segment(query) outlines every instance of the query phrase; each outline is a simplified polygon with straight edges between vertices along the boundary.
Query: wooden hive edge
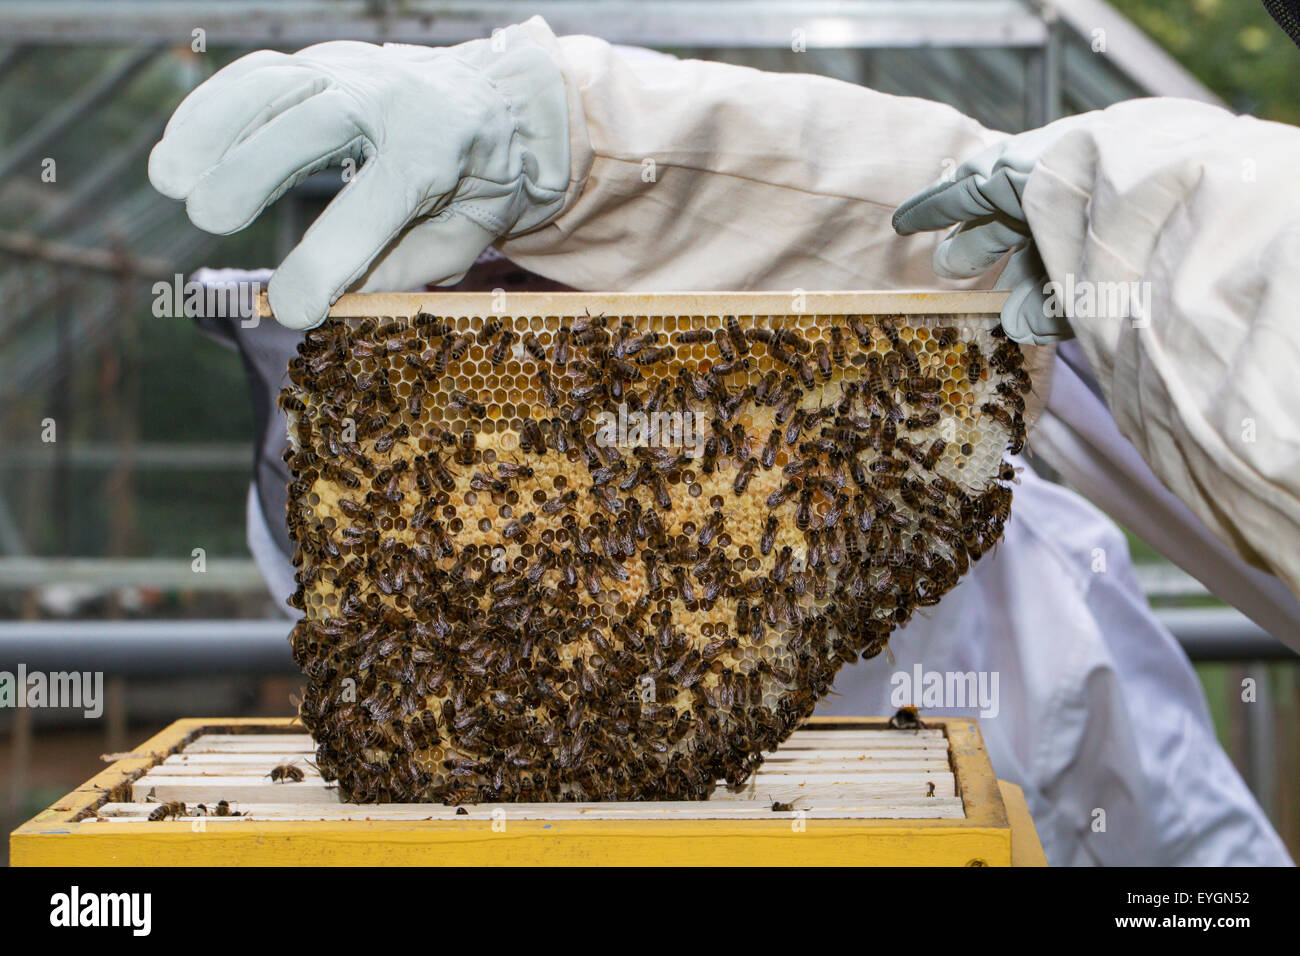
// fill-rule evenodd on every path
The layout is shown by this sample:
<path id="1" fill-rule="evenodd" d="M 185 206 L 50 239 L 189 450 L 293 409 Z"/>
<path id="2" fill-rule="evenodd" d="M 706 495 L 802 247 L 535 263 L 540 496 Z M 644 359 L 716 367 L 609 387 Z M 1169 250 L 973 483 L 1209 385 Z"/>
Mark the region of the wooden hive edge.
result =
<path id="1" fill-rule="evenodd" d="M 375 316 L 411 317 L 424 310 L 443 317 L 469 317 L 491 315 L 531 315 L 573 318 L 589 314 L 668 316 L 673 315 L 781 315 L 802 314 L 923 315 L 972 314 L 998 316 L 1009 292 L 986 290 L 950 291 L 898 290 L 894 291 L 763 291 L 756 292 L 588 293 L 571 292 L 557 293 L 511 292 L 501 296 L 491 292 L 473 293 L 424 292 L 344 294 L 335 302 L 329 313 L 332 318 Z M 256 307 L 259 318 L 273 316 L 265 292 L 258 295 Z"/>
<path id="2" fill-rule="evenodd" d="M 199 845 L 191 822 L 120 823 L 110 826 L 81 823 L 99 806 L 196 737 L 206 733 L 285 733 L 298 726 L 295 718 L 190 718 L 177 721 L 10 834 L 11 865 L 224 865 L 247 864 L 282 865 L 368 863 L 424 865 L 431 863 L 578 863 L 601 859 L 607 862 L 739 863 L 752 857 L 773 865 L 907 862 L 918 865 L 969 862 L 985 865 L 1009 865 L 1012 860 L 1011 830 L 1006 808 L 975 720 L 947 717 L 927 719 L 928 726 L 943 729 L 949 740 L 949 758 L 966 811 L 965 819 L 818 819 L 808 832 L 794 832 L 788 820 L 755 820 L 511 822 L 509 841 L 492 831 L 492 822 L 479 819 L 452 824 L 442 821 L 249 822 L 206 829 Z M 804 729 L 887 729 L 887 718 L 810 717 Z"/>

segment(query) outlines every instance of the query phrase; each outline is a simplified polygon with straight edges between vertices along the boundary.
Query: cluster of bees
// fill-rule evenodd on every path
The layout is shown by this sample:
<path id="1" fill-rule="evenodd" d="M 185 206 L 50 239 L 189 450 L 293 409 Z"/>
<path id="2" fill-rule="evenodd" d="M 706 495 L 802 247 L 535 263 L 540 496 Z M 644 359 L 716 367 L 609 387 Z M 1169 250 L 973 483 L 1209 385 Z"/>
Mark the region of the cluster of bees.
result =
<path id="1" fill-rule="evenodd" d="M 842 664 L 881 653 L 893 629 L 938 600 L 999 538 L 1010 511 L 1012 470 L 1002 457 L 1024 443 L 1023 396 L 1031 387 L 1020 350 L 988 321 L 945 323 L 861 316 L 449 318 L 422 315 L 329 322 L 305 334 L 279 402 L 289 418 L 289 523 L 297 570 L 295 658 L 309 680 L 299 714 L 317 743 L 317 767 L 346 800 L 465 802 L 706 798 L 720 781 L 736 787 L 809 715 Z M 637 418 L 695 422 L 694 444 L 648 441 L 645 434 L 603 435 L 599 422 Z"/>

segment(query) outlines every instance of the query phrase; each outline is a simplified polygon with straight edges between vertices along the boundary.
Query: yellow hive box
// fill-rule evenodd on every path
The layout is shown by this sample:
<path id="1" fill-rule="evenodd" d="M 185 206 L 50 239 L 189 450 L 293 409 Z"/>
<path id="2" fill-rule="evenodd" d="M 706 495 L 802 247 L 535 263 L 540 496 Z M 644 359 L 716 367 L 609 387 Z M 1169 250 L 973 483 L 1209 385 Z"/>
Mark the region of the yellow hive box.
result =
<path id="1" fill-rule="evenodd" d="M 428 804 L 344 805 L 311 767 L 312 742 L 293 719 L 210 719 L 180 720 L 10 834 L 13 865 L 430 865 L 434 864 L 651 865 L 1046 865 L 1021 789 L 995 778 L 975 720 L 932 717 L 923 731 L 893 730 L 884 719 L 812 718 L 772 755 L 741 792 L 722 790 L 704 802 L 507 804 L 454 807 Z M 270 769 L 282 765 L 294 766 L 303 779 L 271 780 Z M 173 804 L 186 803 L 180 819 L 152 820 Z"/>

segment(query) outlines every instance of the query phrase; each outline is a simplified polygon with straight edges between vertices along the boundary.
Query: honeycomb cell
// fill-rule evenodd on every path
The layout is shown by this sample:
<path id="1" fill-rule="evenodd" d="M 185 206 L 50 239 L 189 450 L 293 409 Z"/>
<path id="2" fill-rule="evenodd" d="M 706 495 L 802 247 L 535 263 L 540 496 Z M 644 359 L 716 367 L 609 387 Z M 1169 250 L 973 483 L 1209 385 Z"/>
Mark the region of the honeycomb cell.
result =
<path id="1" fill-rule="evenodd" d="M 1023 444 L 1023 393 L 1030 388 L 1020 351 L 986 317 L 829 315 L 547 316 L 442 317 L 330 321 L 305 334 L 281 399 L 291 426 L 289 525 L 299 586 L 292 602 L 305 613 L 293 632 L 294 653 L 308 680 L 300 715 L 318 743 L 317 765 L 349 801 L 447 801 L 705 798 L 720 780 L 739 785 L 808 714 L 843 663 L 882 652 L 893 629 L 940 598 L 1000 536 L 1012 501 L 1004 452 Z"/>

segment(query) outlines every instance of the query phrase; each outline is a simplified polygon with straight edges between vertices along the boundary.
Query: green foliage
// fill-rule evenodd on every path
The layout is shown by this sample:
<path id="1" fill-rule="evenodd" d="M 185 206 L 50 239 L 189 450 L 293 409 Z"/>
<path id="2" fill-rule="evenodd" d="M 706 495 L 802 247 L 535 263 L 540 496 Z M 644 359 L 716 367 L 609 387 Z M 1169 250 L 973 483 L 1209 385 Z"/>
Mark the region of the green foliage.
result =
<path id="1" fill-rule="evenodd" d="M 1141 28 L 1235 110 L 1268 119 L 1292 123 L 1300 123 L 1300 51 L 1270 17 L 1259 0 L 1111 0 L 1112 5 Z"/>

